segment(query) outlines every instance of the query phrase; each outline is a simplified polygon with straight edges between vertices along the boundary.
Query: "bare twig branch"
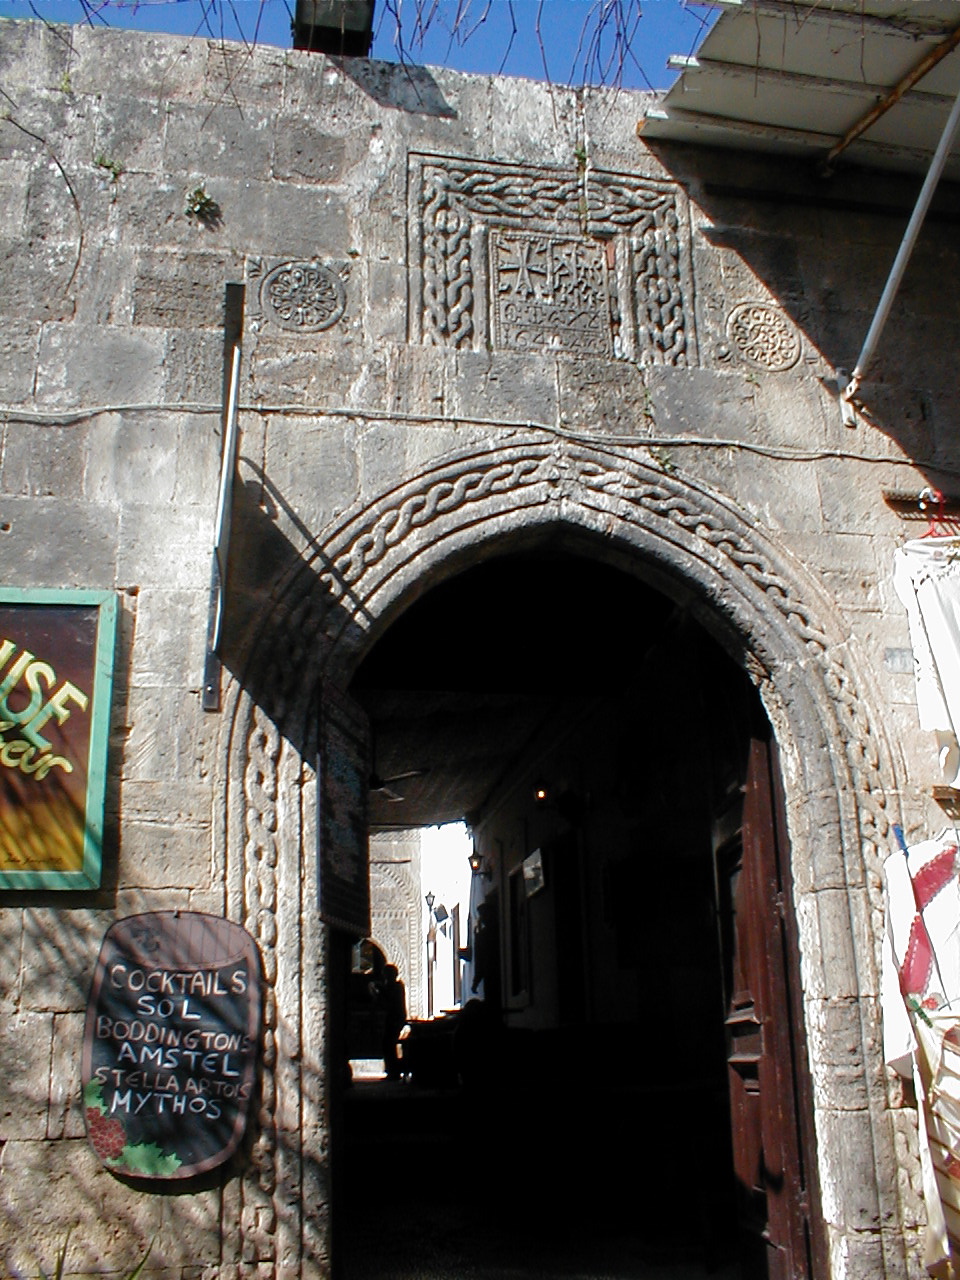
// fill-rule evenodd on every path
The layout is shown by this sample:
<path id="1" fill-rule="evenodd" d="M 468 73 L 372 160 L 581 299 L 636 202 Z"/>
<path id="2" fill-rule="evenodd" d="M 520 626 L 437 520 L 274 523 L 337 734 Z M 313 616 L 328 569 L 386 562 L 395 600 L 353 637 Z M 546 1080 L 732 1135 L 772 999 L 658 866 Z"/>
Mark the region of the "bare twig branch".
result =
<path id="1" fill-rule="evenodd" d="M 210 18 L 211 12 L 216 16 L 216 0 L 200 0 L 201 17 L 193 34 L 198 36 L 204 28 L 211 39 L 216 39 L 216 34 L 213 29 Z"/>
<path id="2" fill-rule="evenodd" d="M 516 16 L 514 8 L 514 0 L 507 0 L 508 7 L 511 23 L 511 31 L 504 54 L 499 66 L 497 75 L 502 74 L 508 58 L 513 46 L 514 40 L 518 33 L 516 21 Z"/>
<path id="3" fill-rule="evenodd" d="M 386 0 L 385 9 L 394 18 L 394 47 L 397 52 L 398 60 L 402 66 L 407 64 L 407 52 L 404 45 L 401 11 L 402 0 Z"/>
<path id="4" fill-rule="evenodd" d="M 635 47 L 638 42 L 642 12 L 642 8 L 638 0 L 634 25 L 628 34 L 626 44 L 627 56 L 636 69 L 647 88 L 651 91 L 655 91 L 655 87 L 640 62 L 635 51 Z M 699 39 L 699 35 L 691 44 L 691 53 Z M 701 27 L 705 27 L 707 23 L 701 16 L 700 21 Z"/>
<path id="5" fill-rule="evenodd" d="M 492 0 L 486 0 L 483 11 L 479 19 L 469 28 L 465 32 L 460 43 L 463 43 L 470 39 L 481 26 L 486 23 L 488 17 L 491 9 Z"/>
<path id="6" fill-rule="evenodd" d="M 265 10 L 266 0 L 259 0 L 257 16 L 251 42 L 252 46 L 256 46 L 258 40 L 261 24 Z"/>
<path id="7" fill-rule="evenodd" d="M 248 53 L 252 53 L 254 45 L 247 38 L 235 6 L 235 0 L 227 0 L 228 5 L 239 35 L 240 40 L 244 46 Z M 223 10 L 221 7 L 221 42 L 224 38 L 223 29 L 223 20 L 222 18 Z"/>
<path id="8" fill-rule="evenodd" d="M 552 85 L 547 59 L 546 51 L 543 39 L 541 21 L 543 15 L 545 0 L 538 0 L 536 16 L 535 29 L 544 73 L 544 77 L 548 85 Z"/>
<path id="9" fill-rule="evenodd" d="M 32 0 L 30 0 L 29 7 L 34 16 L 43 23 L 48 30 L 72 50 L 72 43 L 68 36 L 60 28 L 59 24 L 53 23 L 38 11 Z"/>
<path id="10" fill-rule="evenodd" d="M 94 20 L 97 19 L 104 25 L 110 25 L 102 13 L 103 4 L 95 5 L 88 0 L 80 0 L 80 4 L 86 20 L 89 25 L 94 25 Z"/>

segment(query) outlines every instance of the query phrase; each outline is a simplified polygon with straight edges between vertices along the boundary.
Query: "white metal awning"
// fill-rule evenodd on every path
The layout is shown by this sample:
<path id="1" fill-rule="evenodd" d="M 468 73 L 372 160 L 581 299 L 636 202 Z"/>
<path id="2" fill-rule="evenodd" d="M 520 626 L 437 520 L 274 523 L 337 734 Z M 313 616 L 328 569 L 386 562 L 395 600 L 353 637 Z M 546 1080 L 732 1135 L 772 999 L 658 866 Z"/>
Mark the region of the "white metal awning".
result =
<path id="1" fill-rule="evenodd" d="M 707 0 L 722 11 L 694 56 L 670 59 L 682 74 L 656 107 L 649 108 L 639 126 L 642 137 L 803 156 L 826 163 L 840 143 L 843 148 L 831 161 L 923 173 L 927 169 L 960 86 L 960 0 Z M 947 162 L 945 176 L 960 180 L 960 154 L 955 148 Z"/>

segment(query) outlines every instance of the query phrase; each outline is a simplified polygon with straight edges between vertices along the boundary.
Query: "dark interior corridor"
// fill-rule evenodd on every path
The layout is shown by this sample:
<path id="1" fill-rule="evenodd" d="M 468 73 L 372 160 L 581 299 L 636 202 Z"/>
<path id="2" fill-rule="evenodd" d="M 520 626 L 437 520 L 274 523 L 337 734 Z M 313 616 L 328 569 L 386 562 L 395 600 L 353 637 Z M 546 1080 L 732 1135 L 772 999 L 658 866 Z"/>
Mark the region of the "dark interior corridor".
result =
<path id="1" fill-rule="evenodd" d="M 467 1061 L 453 1048 L 454 1071 L 437 1081 L 357 1081 L 341 1092 L 334 1209 L 337 1280 L 486 1280 L 498 1277 L 586 1280 L 768 1280 L 762 1222 L 744 1222 L 744 1206 L 758 1206 L 756 1189 L 738 1185 L 731 1132 L 729 1014 L 736 970 L 736 926 L 721 927 L 717 859 L 723 831 L 738 827 L 750 739 L 766 722 L 743 672 L 683 607 L 616 569 L 567 555 L 537 552 L 484 563 L 426 594 L 381 638 L 357 673 L 352 692 L 370 714 L 377 773 L 411 774 L 401 802 L 372 807 L 371 824 L 422 825 L 464 817 L 509 849 L 514 827 L 520 856 L 542 847 L 547 891 L 525 905 L 525 982 L 514 991 L 516 931 L 504 920 L 503 1001 Z M 497 799 L 535 769 L 549 777 L 560 802 L 548 816 Z M 510 900 L 503 867 L 493 889 L 502 904 Z"/>

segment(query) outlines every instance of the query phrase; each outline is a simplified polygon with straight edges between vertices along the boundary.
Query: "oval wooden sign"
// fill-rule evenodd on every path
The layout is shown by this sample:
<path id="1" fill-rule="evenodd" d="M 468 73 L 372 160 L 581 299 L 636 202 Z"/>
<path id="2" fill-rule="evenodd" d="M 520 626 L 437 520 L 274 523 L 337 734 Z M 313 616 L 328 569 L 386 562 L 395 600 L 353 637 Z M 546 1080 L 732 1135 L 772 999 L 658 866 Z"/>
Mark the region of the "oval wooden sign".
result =
<path id="1" fill-rule="evenodd" d="M 87 1133 L 101 1162 L 113 1172 L 130 1177 L 157 1179 L 187 1178 L 208 1171 L 231 1157 L 242 1139 L 256 1085 L 262 1000 L 261 960 L 254 941 L 241 926 L 207 914 L 169 911 L 141 914 L 115 922 L 103 939 L 88 1003 L 82 1063 L 83 1096 Z"/>

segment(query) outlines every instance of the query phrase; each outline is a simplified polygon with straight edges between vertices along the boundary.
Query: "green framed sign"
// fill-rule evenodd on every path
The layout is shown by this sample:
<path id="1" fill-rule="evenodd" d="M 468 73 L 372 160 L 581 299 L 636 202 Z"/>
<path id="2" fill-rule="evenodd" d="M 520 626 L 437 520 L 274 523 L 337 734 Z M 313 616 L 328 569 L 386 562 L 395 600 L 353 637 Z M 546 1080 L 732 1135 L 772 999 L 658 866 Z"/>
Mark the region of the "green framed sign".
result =
<path id="1" fill-rule="evenodd" d="M 100 885 L 109 727 L 117 620 L 117 597 L 110 591 L 0 588 L 0 889 L 86 890 Z"/>

